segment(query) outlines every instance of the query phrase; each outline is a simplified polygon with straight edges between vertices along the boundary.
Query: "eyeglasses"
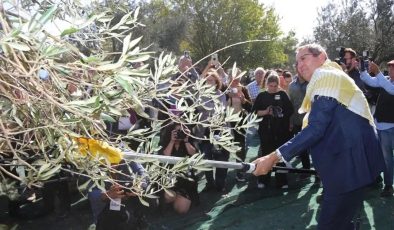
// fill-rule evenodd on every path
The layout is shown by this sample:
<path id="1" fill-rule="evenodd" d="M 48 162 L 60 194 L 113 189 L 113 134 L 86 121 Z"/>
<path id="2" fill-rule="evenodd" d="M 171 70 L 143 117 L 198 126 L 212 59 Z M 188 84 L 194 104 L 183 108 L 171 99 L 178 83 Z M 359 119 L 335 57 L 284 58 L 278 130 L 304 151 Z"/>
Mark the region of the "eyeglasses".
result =
<path id="1" fill-rule="evenodd" d="M 305 60 L 305 57 L 311 55 L 315 57 L 318 56 L 311 53 L 308 53 L 304 54 L 297 59 L 302 61 Z"/>
<path id="2" fill-rule="evenodd" d="M 307 53 L 303 55 L 299 58 L 302 58 L 309 55 L 313 55 L 313 56 L 315 55 L 311 53 Z"/>

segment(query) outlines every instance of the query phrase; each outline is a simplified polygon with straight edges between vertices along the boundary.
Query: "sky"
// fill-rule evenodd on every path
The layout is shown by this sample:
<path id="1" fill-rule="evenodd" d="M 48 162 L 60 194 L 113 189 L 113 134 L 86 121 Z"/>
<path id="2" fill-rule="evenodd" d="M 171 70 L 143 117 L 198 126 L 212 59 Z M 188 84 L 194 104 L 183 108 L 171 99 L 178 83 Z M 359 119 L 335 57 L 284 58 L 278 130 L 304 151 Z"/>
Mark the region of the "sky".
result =
<path id="1" fill-rule="evenodd" d="M 316 23 L 317 14 L 317 10 L 326 5 L 331 0 L 260 0 L 260 2 L 268 6 L 274 6 L 276 12 L 279 16 L 281 18 L 280 23 L 282 30 L 286 33 L 291 30 L 294 30 L 299 41 L 303 40 L 304 37 L 313 37 L 313 28 Z"/>

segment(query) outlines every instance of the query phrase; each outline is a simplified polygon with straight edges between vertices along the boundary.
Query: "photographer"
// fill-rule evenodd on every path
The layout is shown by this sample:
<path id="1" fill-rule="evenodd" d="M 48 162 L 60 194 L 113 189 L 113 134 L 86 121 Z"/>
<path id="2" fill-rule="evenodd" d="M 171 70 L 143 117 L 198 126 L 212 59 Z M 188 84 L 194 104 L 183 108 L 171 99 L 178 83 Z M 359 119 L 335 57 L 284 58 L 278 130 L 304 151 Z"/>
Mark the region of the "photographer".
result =
<path id="1" fill-rule="evenodd" d="M 258 132 L 260 137 L 261 147 L 261 155 L 264 156 L 270 153 L 290 139 L 290 117 L 293 113 L 293 107 L 286 92 L 279 90 L 279 78 L 276 74 L 272 74 L 267 78 L 266 83 L 267 91 L 260 93 L 256 99 L 252 111 L 256 112 L 258 116 L 263 118 L 259 124 L 259 128 Z M 288 188 L 286 175 L 282 175 L 276 172 L 275 176 L 277 181 L 277 187 L 282 188 Z M 258 180 L 258 188 L 263 188 L 268 185 L 270 178 L 270 174 L 264 176 L 260 176 Z"/>
<path id="2" fill-rule="evenodd" d="M 378 87 L 382 88 L 388 93 L 392 95 L 394 95 L 394 83 L 393 85 L 394 79 L 394 60 L 391 61 L 387 63 L 388 69 L 389 67 L 388 76 L 384 76 L 384 74 L 380 71 L 378 66 L 373 62 L 369 62 L 369 73 L 370 73 L 376 77 L 374 78 L 373 78 L 369 75 L 367 71 L 363 71 L 360 76 L 363 81 L 368 85 L 372 87 Z"/>
<path id="3" fill-rule="evenodd" d="M 359 67 L 359 63 L 357 59 L 358 58 L 357 55 L 356 51 L 350 48 L 345 48 L 344 51 L 344 56 L 343 58 L 345 62 L 346 67 L 346 71 L 345 72 L 354 80 L 356 84 L 363 93 L 365 93 L 366 92 L 364 84 L 360 78 L 360 72 L 358 68 Z"/>
<path id="4" fill-rule="evenodd" d="M 224 161 L 228 161 L 229 157 L 229 152 L 224 150 L 225 149 L 213 145 L 208 138 L 209 138 L 211 131 L 209 127 L 203 127 L 203 125 L 200 125 L 200 136 L 205 139 L 202 140 L 199 146 L 204 155 L 204 158 L 210 160 Z M 202 190 L 206 192 L 210 191 L 215 190 L 219 192 L 225 192 L 225 182 L 227 175 L 227 168 L 216 168 L 212 170 L 205 171 L 205 175 L 207 182 L 206 187 Z M 222 83 L 218 73 L 215 69 L 211 68 L 206 71 L 204 76 L 205 80 L 205 84 L 215 87 L 215 94 L 219 100 L 221 105 L 224 109 L 226 105 L 226 97 L 220 90 L 222 86 Z M 197 110 L 201 115 L 200 121 L 206 124 L 211 122 L 210 120 L 212 115 L 215 111 L 215 103 L 212 98 L 208 97 L 202 97 L 204 104 Z M 215 136 L 220 134 L 215 132 Z M 214 176 L 214 171 L 215 173 L 215 179 Z"/>
<path id="5" fill-rule="evenodd" d="M 124 188 L 132 186 L 125 183 L 128 182 L 133 183 L 133 179 L 137 177 L 143 177 L 145 172 L 144 168 L 139 163 L 133 162 L 126 163 L 122 161 L 117 164 L 112 166 L 112 171 L 111 176 L 114 180 L 113 184 L 106 183 L 106 191 L 101 191 L 99 188 L 95 187 L 88 193 L 88 197 L 92 210 L 94 222 L 96 225 L 96 230 L 115 229 L 144 229 L 147 225 L 144 214 L 146 207 L 142 205 L 138 198 L 131 190 Z M 143 178 L 141 186 L 146 188 L 146 182 Z"/>
<path id="6" fill-rule="evenodd" d="M 163 131 L 161 135 L 159 144 L 162 148 L 160 149 L 159 154 L 162 155 L 180 157 L 185 157 L 193 155 L 196 153 L 196 149 L 192 142 L 191 138 L 188 136 L 191 134 L 189 128 L 177 123 L 172 123 L 166 127 Z M 171 191 L 171 195 L 164 193 L 164 199 L 165 203 L 172 203 L 174 208 L 177 213 L 184 214 L 188 212 L 192 204 L 198 205 L 199 201 L 198 191 L 197 184 L 197 177 L 195 176 L 193 171 L 189 171 L 189 172 L 182 176 L 177 176 L 175 184 Z"/>
<path id="7" fill-rule="evenodd" d="M 199 75 L 195 68 L 193 67 L 193 63 L 189 53 L 188 51 L 184 51 L 184 55 L 180 57 L 178 64 L 178 70 L 179 72 L 175 74 L 172 78 L 172 80 L 177 81 L 180 79 L 181 79 L 184 81 L 190 81 L 190 83 L 195 83 L 198 78 Z"/>
<path id="8" fill-rule="evenodd" d="M 376 75 L 373 79 L 365 70 L 361 74 L 361 79 L 368 85 L 372 87 L 379 87 L 380 89 L 375 111 L 374 118 L 384 158 L 386 166 L 384 173 L 384 182 L 385 186 L 381 194 L 382 197 L 388 197 L 393 195 L 393 166 L 394 136 L 394 60 L 387 63 L 389 70 L 389 79 L 386 78 L 380 71 L 377 65 L 373 62 L 369 62 L 369 70 L 372 75 Z"/>
<path id="9" fill-rule="evenodd" d="M 242 149 L 236 153 L 237 157 L 238 157 L 237 162 L 243 162 L 246 157 L 246 152 L 245 139 L 246 129 L 235 129 L 238 124 L 243 122 L 243 120 L 250 111 L 252 106 L 250 96 L 247 88 L 240 83 L 242 78 L 240 69 L 236 69 L 238 70 L 234 74 L 236 75 L 230 77 L 230 81 L 229 88 L 226 95 L 227 99 L 227 106 L 234 108 L 233 113 L 239 113 L 241 120 L 238 122 L 230 122 L 230 126 L 233 128 L 234 141 L 239 143 Z M 239 182 L 246 182 L 245 173 L 240 170 L 237 171 L 236 180 Z"/>

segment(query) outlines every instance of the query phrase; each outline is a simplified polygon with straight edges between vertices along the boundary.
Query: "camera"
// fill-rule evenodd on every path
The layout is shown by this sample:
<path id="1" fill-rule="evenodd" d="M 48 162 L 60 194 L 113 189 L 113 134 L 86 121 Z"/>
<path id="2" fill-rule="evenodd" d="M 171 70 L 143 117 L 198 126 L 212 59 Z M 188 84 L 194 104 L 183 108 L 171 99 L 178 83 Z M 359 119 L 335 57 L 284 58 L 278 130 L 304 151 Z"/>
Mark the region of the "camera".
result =
<path id="1" fill-rule="evenodd" d="M 363 56 L 359 57 L 360 61 L 360 71 L 366 71 L 364 70 L 368 71 L 369 65 L 369 51 L 363 51 L 362 55 Z"/>
<path id="2" fill-rule="evenodd" d="M 182 140 L 186 138 L 186 134 L 181 130 L 178 130 L 176 136 L 176 137 L 178 140 Z"/>
<path id="3" fill-rule="evenodd" d="M 184 52 L 184 56 L 188 58 L 190 58 L 190 52 L 186 50 Z"/>
<path id="4" fill-rule="evenodd" d="M 270 108 L 272 111 L 272 116 L 276 118 L 282 118 L 284 116 L 283 113 L 283 109 L 279 106 L 270 106 Z"/>
<path id="5" fill-rule="evenodd" d="M 346 64 L 345 57 L 344 59 L 345 53 L 345 47 L 339 47 L 335 49 L 338 51 L 339 60 L 339 63 L 337 64 L 342 64 L 340 63 Z"/>
<path id="6" fill-rule="evenodd" d="M 134 184 L 130 181 L 124 180 L 126 181 L 117 181 L 117 183 L 121 186 L 122 190 L 124 190 L 128 192 L 131 192 L 132 191 L 131 188 L 133 185 Z"/>
<path id="7" fill-rule="evenodd" d="M 218 55 L 219 54 L 215 53 L 211 55 L 211 59 L 213 63 L 214 61 L 214 63 L 218 61 Z"/>

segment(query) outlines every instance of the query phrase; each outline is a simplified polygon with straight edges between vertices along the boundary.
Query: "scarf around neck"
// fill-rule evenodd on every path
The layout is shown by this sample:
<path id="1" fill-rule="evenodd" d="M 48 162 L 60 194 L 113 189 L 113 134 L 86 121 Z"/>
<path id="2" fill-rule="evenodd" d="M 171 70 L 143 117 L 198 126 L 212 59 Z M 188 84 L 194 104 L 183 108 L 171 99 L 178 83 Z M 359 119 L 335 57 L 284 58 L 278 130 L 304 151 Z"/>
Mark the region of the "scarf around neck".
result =
<path id="1" fill-rule="evenodd" d="M 374 126 L 374 121 L 372 116 L 366 99 L 362 92 L 355 83 L 340 67 L 337 63 L 327 60 L 322 66 L 315 70 L 307 87 L 306 94 L 298 113 L 307 113 L 303 122 L 303 127 L 306 127 L 308 123 L 308 116 L 311 109 L 312 103 L 316 95 L 330 97 L 335 99 L 349 110 L 367 119 L 372 126 Z"/>

